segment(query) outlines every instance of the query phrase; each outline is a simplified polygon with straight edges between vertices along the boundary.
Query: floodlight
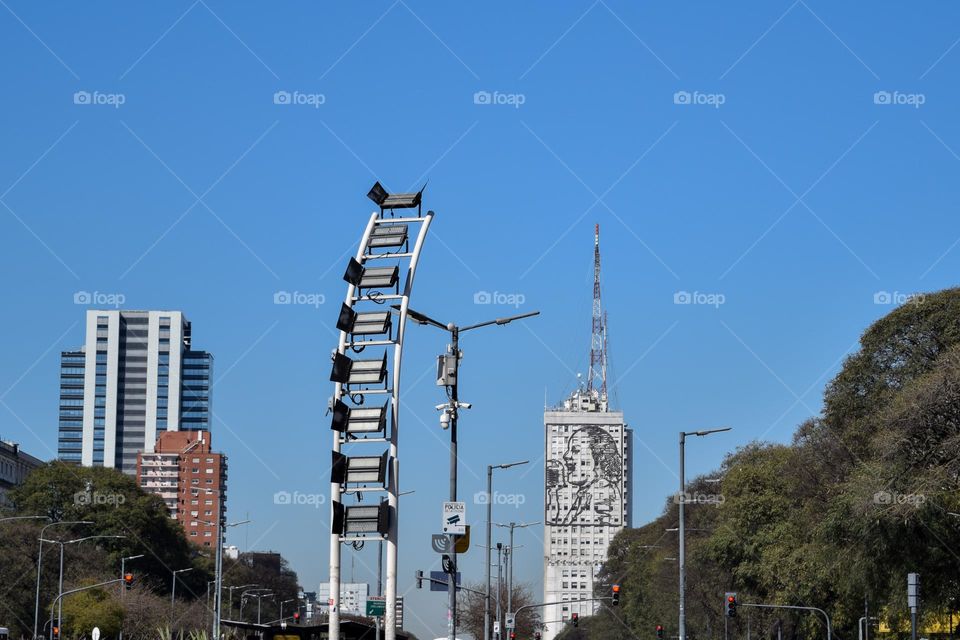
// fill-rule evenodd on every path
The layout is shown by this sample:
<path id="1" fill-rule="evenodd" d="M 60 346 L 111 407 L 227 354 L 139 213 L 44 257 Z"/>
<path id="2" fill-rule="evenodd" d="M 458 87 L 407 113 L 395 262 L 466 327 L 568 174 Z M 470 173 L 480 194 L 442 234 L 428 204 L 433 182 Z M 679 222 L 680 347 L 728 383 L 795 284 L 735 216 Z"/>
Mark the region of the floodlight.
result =
<path id="1" fill-rule="evenodd" d="M 331 482 L 339 484 L 349 484 L 384 483 L 386 475 L 389 452 L 385 451 L 381 456 L 358 456 L 348 457 L 334 450 L 332 457 Z"/>
<path id="2" fill-rule="evenodd" d="M 371 267 L 367 268 L 360 264 L 356 259 L 351 257 L 343 279 L 349 283 L 360 289 L 376 289 L 393 287 L 397 284 L 399 277 L 399 270 L 398 266 L 378 267 Z"/>
<path id="3" fill-rule="evenodd" d="M 331 426 L 333 430 L 350 434 L 371 433 L 382 433 L 385 429 L 387 404 L 377 407 L 351 407 L 338 399 L 334 406 Z"/>
<path id="4" fill-rule="evenodd" d="M 330 379 L 331 381 L 349 385 L 382 383 L 386 376 L 386 351 L 382 359 L 368 360 L 352 360 L 347 356 L 339 353 L 335 353 Z"/>
<path id="5" fill-rule="evenodd" d="M 346 506 L 337 501 L 333 501 L 332 533 L 343 535 L 363 537 L 367 534 L 378 535 L 385 535 L 389 532 L 390 512 L 389 504 L 385 502 L 375 505 L 368 506 L 364 505 Z"/>
<path id="6" fill-rule="evenodd" d="M 416 193 L 389 194 L 382 185 L 378 181 L 373 186 L 368 193 L 368 198 L 380 206 L 381 210 L 390 209 L 414 208 L 420 206 L 423 189 Z"/>
<path id="7" fill-rule="evenodd" d="M 402 245 L 406 242 L 408 235 L 408 225 L 404 224 L 377 225 L 373 230 L 368 243 L 368 247 L 397 247 Z"/>
<path id="8" fill-rule="evenodd" d="M 343 302 L 336 326 L 337 329 L 355 335 L 370 335 L 387 333 L 391 327 L 391 314 L 386 311 L 363 312 L 358 313 Z"/>

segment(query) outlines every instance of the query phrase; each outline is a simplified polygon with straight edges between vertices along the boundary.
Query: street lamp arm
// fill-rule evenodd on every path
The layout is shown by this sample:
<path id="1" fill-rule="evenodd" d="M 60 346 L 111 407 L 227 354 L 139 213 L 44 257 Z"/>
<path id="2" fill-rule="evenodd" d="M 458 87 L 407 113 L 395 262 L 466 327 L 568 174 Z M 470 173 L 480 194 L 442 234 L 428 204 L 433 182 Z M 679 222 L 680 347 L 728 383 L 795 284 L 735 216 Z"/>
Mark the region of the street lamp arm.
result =
<path id="1" fill-rule="evenodd" d="M 460 333 L 470 330 L 496 324 L 497 325 L 504 325 L 516 320 L 523 319 L 539 315 L 541 311 L 534 311 L 528 313 L 486 321 L 465 327 L 459 329 Z"/>
<path id="2" fill-rule="evenodd" d="M 444 324 L 408 307 L 407 310 L 407 316 L 420 324 L 430 324 L 447 332 L 448 326 Z M 401 311 L 401 305 L 391 305 L 394 310 Z"/>

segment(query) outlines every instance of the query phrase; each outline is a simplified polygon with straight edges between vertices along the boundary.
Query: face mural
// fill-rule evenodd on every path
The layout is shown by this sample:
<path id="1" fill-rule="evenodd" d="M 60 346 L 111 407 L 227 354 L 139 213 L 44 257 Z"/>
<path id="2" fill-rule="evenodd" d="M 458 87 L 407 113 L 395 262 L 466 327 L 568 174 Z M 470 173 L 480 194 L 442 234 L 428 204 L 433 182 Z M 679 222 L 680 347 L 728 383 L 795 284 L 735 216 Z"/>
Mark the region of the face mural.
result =
<path id="1" fill-rule="evenodd" d="M 603 429 L 595 426 L 585 426 L 575 430 L 566 441 L 561 458 L 548 461 L 546 471 L 547 496 L 546 505 L 546 520 L 549 525 L 570 525 L 581 524 L 581 517 L 587 517 L 583 524 L 601 525 L 622 524 L 621 506 L 622 502 L 621 488 L 623 472 L 622 457 L 615 439 Z M 603 498 L 594 494 L 602 488 Z"/>

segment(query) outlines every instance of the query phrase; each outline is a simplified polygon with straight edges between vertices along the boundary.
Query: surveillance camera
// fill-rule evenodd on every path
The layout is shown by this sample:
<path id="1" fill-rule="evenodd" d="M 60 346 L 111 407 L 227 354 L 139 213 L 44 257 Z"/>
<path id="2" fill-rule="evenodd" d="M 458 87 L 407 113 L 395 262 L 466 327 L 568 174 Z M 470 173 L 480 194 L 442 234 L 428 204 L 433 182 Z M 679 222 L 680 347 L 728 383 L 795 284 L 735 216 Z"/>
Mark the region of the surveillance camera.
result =
<path id="1" fill-rule="evenodd" d="M 439 404 L 435 406 L 435 410 L 442 411 L 450 406 L 446 403 L 443 404 Z"/>
<path id="2" fill-rule="evenodd" d="M 443 430 L 449 429 L 450 423 L 450 414 L 445 411 L 440 416 L 440 425 Z"/>
<path id="3" fill-rule="evenodd" d="M 466 409 L 470 409 L 472 408 L 472 404 L 471 403 L 463 402 L 458 402 L 458 407 Z"/>

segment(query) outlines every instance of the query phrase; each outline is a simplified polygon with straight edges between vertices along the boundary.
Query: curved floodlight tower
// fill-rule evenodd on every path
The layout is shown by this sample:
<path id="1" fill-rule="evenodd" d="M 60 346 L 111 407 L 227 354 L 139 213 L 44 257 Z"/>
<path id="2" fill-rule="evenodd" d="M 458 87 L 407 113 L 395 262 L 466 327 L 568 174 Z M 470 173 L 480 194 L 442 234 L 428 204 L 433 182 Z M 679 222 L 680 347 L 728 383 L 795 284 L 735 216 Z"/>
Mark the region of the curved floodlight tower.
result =
<path id="1" fill-rule="evenodd" d="M 333 353 L 332 444 L 329 633 L 330 640 L 339 640 L 341 550 L 345 542 L 357 547 L 368 541 L 386 542 L 385 640 L 396 640 L 399 466 L 399 396 L 403 341 L 410 297 L 419 258 L 434 212 L 420 213 L 420 194 L 388 194 L 378 182 L 368 195 L 381 209 L 370 216 L 355 258 L 351 258 L 344 277 L 348 285 L 337 323 L 340 334 L 337 350 Z M 395 217 L 395 209 L 416 209 L 416 217 Z M 357 497 L 354 504 L 345 504 L 344 495 Z M 396 328 L 390 309 L 398 306 Z"/>

